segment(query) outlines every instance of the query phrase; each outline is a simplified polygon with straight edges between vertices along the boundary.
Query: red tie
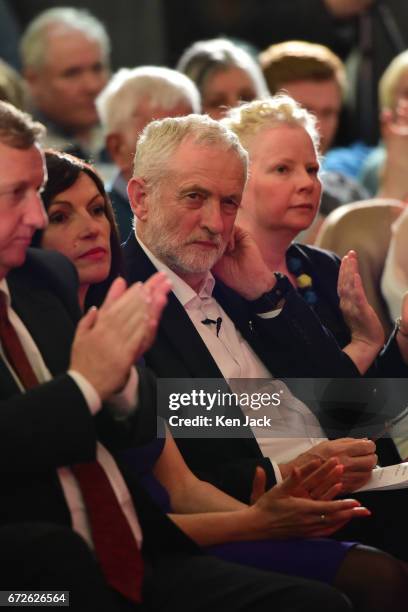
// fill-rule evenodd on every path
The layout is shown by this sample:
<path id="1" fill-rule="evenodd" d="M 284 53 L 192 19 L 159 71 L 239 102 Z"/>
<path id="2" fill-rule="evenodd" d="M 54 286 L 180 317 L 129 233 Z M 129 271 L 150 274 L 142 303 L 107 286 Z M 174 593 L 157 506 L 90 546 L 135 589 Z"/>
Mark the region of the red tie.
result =
<path id="1" fill-rule="evenodd" d="M 141 602 L 141 597 L 143 574 L 143 561 L 142 556 L 130 527 L 107 476 L 100 464 L 95 461 L 70 467 L 78 480 L 88 513 L 96 555 L 106 579 L 111 586 L 133 602 Z M 20 340 L 8 317 L 6 294 L 0 290 L 0 339 L 2 347 L 7 359 L 23 385 L 27 389 L 37 386 L 39 382 L 26 355 Z"/>
<path id="2" fill-rule="evenodd" d="M 0 338 L 3 350 L 7 359 L 14 370 L 25 389 L 30 389 L 38 385 L 38 380 L 27 357 L 20 340 L 13 326 L 8 319 L 6 295 L 3 291 L 0 291 Z"/>
<path id="3" fill-rule="evenodd" d="M 128 599 L 137 602 L 141 602 L 141 596 L 143 576 L 143 559 L 127 520 L 104 470 L 97 461 L 70 466 L 78 481 L 90 519 L 93 540 L 97 557 L 100 563 L 108 583 Z"/>

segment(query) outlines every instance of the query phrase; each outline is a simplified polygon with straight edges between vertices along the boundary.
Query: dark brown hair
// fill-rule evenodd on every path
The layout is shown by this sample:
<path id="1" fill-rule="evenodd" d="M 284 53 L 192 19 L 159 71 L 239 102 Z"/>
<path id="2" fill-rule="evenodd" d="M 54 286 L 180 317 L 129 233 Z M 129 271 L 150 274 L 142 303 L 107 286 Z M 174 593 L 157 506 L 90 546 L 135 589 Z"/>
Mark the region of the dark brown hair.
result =
<path id="1" fill-rule="evenodd" d="M 82 172 L 89 176 L 104 199 L 106 215 L 110 225 L 111 266 L 108 277 L 103 281 L 90 286 L 86 296 L 85 307 L 101 304 L 112 281 L 122 272 L 123 266 L 119 237 L 112 206 L 101 178 L 93 167 L 84 161 L 72 155 L 52 150 L 45 150 L 45 158 L 48 174 L 48 179 L 42 194 L 44 205 L 47 211 L 55 197 L 60 193 L 70 188 L 75 183 Z M 41 247 L 43 231 L 38 230 L 33 237 L 32 246 Z"/>

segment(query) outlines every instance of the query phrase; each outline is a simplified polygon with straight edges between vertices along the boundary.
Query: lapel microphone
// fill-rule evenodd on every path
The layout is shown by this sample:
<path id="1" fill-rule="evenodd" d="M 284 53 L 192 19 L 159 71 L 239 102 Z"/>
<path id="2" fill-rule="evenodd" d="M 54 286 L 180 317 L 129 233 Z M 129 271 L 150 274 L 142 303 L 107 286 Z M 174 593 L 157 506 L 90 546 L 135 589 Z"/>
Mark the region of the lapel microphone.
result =
<path id="1" fill-rule="evenodd" d="M 216 334 L 218 338 L 220 330 L 221 329 L 222 319 L 221 317 L 218 317 L 216 320 L 208 318 L 205 319 L 201 321 L 204 325 L 208 325 L 215 324 L 216 326 Z"/>

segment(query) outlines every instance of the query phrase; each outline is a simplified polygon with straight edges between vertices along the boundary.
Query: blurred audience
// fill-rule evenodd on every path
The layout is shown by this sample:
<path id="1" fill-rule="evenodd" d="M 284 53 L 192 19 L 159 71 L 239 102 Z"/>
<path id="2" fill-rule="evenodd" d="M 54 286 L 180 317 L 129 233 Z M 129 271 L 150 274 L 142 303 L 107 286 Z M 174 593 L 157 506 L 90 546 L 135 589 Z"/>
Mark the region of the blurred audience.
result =
<path id="1" fill-rule="evenodd" d="M 408 150 L 408 51 L 404 51 L 395 57 L 384 72 L 379 82 L 378 89 L 380 108 L 380 124 L 382 141 L 367 158 L 361 171 L 360 179 L 371 195 L 379 195 L 383 197 L 393 197 L 405 200 L 408 194 L 407 170 L 406 157 Z"/>
<path id="2" fill-rule="evenodd" d="M 23 109 L 26 105 L 27 99 L 25 85 L 24 81 L 16 70 L 0 58 L 0 99 L 11 103 L 18 108 Z"/>
<path id="3" fill-rule="evenodd" d="M 250 101 L 256 98 L 262 98 L 268 95 L 268 89 L 257 61 L 243 47 L 223 38 L 195 42 L 184 51 L 177 64 L 176 68 L 193 80 L 201 94 L 203 111 L 215 119 L 220 119 L 228 109 L 235 106 L 242 101 Z"/>
<path id="4" fill-rule="evenodd" d="M 127 194 L 127 183 L 131 177 L 137 138 L 145 126 L 154 119 L 186 115 L 193 112 L 199 113 L 201 108 L 200 96 L 193 82 L 183 74 L 165 67 L 144 66 L 133 69 L 122 69 L 117 72 L 97 99 L 96 103 L 106 139 L 106 147 L 117 169 L 116 175 L 113 181 L 108 187 L 108 192 L 112 200 L 121 240 L 125 241 L 131 230 L 133 217 Z"/>
<path id="5" fill-rule="evenodd" d="M 320 147 L 322 155 L 326 153 L 333 143 L 338 126 L 343 97 L 346 87 L 346 76 L 344 64 L 330 49 L 322 45 L 300 41 L 289 41 L 268 47 L 259 56 L 264 75 L 271 93 L 275 94 L 280 90 L 284 90 L 298 102 L 317 117 L 321 142 Z M 361 199 L 367 195 L 357 182 L 341 173 L 332 171 L 323 171 L 321 175 L 323 186 L 323 191 L 319 217 L 308 235 L 304 236 L 304 240 L 312 242 L 322 219 L 339 205 Z"/>
<path id="6" fill-rule="evenodd" d="M 98 161 L 101 157 L 103 148 L 103 138 L 98 123 L 98 117 L 95 104 L 95 98 L 107 82 L 109 70 L 110 41 L 103 24 L 87 11 L 74 8 L 61 8 L 48 9 L 36 17 L 28 26 L 21 39 L 21 51 L 24 76 L 28 85 L 34 116 L 42 121 L 47 127 L 46 145 L 76 153 L 80 156 Z"/>

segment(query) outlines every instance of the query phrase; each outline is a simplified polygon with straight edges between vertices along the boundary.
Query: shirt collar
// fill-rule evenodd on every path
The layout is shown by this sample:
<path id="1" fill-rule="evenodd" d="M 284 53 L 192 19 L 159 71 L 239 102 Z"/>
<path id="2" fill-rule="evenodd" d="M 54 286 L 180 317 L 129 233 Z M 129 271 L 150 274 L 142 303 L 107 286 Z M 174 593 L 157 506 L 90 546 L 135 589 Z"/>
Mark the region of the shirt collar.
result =
<path id="1" fill-rule="evenodd" d="M 215 283 L 215 279 L 211 272 L 208 271 L 203 283 L 198 294 L 182 279 L 165 264 L 154 255 L 135 233 L 136 240 L 154 266 L 160 271 L 164 271 L 172 283 L 172 290 L 175 295 L 184 308 L 188 308 L 192 301 L 198 298 L 202 299 L 211 298 Z"/>
<path id="2" fill-rule="evenodd" d="M 3 278 L 0 282 L 0 291 L 4 292 L 6 295 L 6 302 L 8 306 L 10 306 L 11 300 L 10 292 L 8 286 L 6 279 L 7 278 Z"/>

